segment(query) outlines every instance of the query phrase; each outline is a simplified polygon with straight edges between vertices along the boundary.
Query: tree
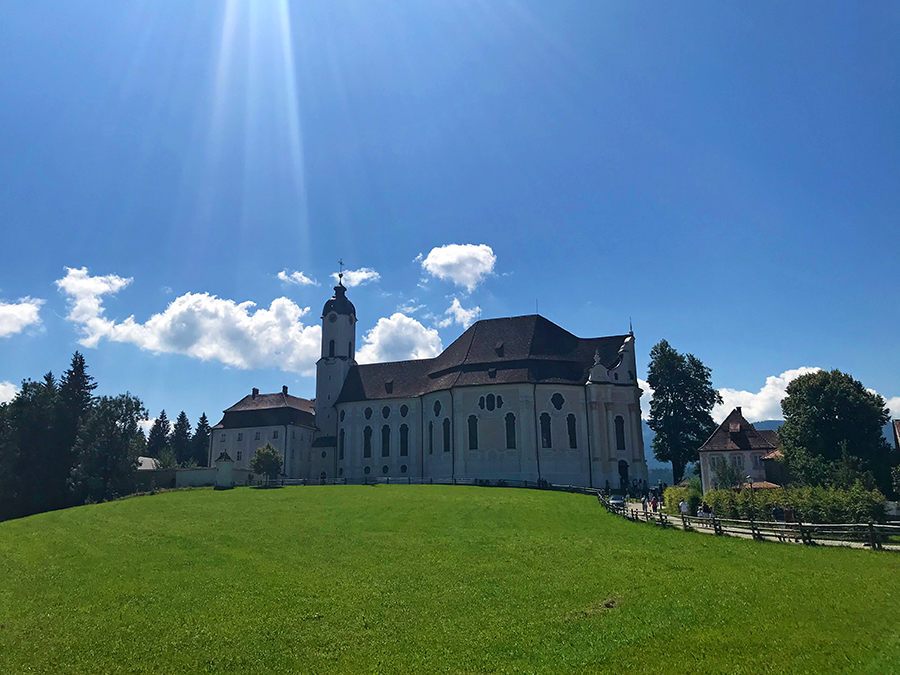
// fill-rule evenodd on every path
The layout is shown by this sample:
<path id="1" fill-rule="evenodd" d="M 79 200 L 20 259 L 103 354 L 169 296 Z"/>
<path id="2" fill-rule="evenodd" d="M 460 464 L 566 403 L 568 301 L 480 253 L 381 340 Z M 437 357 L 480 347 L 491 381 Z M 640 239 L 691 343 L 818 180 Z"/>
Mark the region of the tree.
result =
<path id="1" fill-rule="evenodd" d="M 191 427 L 188 418 L 185 412 L 181 411 L 176 419 L 169 442 L 177 461 L 180 466 L 186 466 L 192 462 Z"/>
<path id="2" fill-rule="evenodd" d="M 850 375 L 837 370 L 808 373 L 789 383 L 781 405 L 785 421 L 778 431 L 782 442 L 786 465 L 796 481 L 809 485 L 853 484 L 859 478 L 866 485 L 868 472 L 883 492 L 891 492 L 890 467 L 892 463 L 892 451 L 881 429 L 889 421 L 889 412 L 882 397 L 868 390 Z"/>
<path id="3" fill-rule="evenodd" d="M 266 475 L 268 484 L 269 479 L 277 478 L 281 471 L 282 465 L 282 458 L 277 449 L 267 442 L 265 445 L 257 449 L 250 463 L 250 468 L 256 473 Z"/>
<path id="4" fill-rule="evenodd" d="M 713 467 L 712 478 L 711 482 L 713 489 L 732 489 L 741 487 L 745 482 L 746 476 L 740 468 L 731 462 L 724 461 L 720 461 Z"/>
<path id="5" fill-rule="evenodd" d="M 137 455 L 140 432 L 139 422 L 147 419 L 147 411 L 139 399 L 127 393 L 114 397 L 103 397 L 99 398 L 79 430 L 76 446 L 77 460 L 71 474 L 70 483 L 73 494 L 80 503 L 101 502 L 132 493 L 136 488 Z"/>
<path id="6" fill-rule="evenodd" d="M 716 427 L 710 414 L 714 405 L 722 402 L 721 396 L 711 385 L 711 370 L 692 354 L 682 355 L 669 345 L 667 341 L 661 340 L 650 352 L 651 359 L 648 368 L 648 384 L 653 390 L 649 426 L 656 433 L 652 444 L 656 460 L 672 462 L 675 483 L 681 481 L 686 463 L 698 460 L 698 449 Z"/>
<path id="7" fill-rule="evenodd" d="M 57 441 L 52 471 L 47 475 L 47 484 L 49 489 L 59 494 L 68 496 L 67 483 L 76 459 L 75 448 L 79 426 L 90 412 L 94 402 L 93 391 L 98 387 L 93 377 L 88 374 L 84 356 L 77 350 L 72 357 L 69 369 L 64 372 L 60 380 L 59 390 L 60 406 L 57 431 Z"/>
<path id="8" fill-rule="evenodd" d="M 197 424 L 192 440 L 193 458 L 198 466 L 208 466 L 209 447 L 211 431 L 205 411 L 201 416 Z"/>
<path id="9" fill-rule="evenodd" d="M 161 452 L 169 443 L 170 430 L 168 421 L 165 410 L 163 409 L 152 425 L 147 441 L 147 452 L 150 457 L 158 457 Z"/>

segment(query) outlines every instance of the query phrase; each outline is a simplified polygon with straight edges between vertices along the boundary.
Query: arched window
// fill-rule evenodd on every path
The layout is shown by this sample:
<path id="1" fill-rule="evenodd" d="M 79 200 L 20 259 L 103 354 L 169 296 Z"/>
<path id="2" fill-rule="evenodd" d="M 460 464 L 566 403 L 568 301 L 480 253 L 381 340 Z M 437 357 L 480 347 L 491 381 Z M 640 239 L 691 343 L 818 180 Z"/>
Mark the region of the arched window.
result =
<path id="1" fill-rule="evenodd" d="M 478 418 L 474 415 L 470 415 L 468 418 L 469 449 L 474 450 L 478 450 Z"/>
<path id="2" fill-rule="evenodd" d="M 551 420 L 549 414 L 545 412 L 541 414 L 540 419 L 541 441 L 542 448 L 552 448 Z"/>
<path id="3" fill-rule="evenodd" d="M 514 413 L 507 413 L 505 417 L 506 437 L 506 445 L 507 449 L 516 449 L 516 428 L 515 423 L 516 421 Z"/>
<path id="4" fill-rule="evenodd" d="M 577 449 L 576 419 L 574 414 L 569 414 L 566 419 L 567 421 L 567 427 L 569 446 L 570 449 Z"/>
<path id="5" fill-rule="evenodd" d="M 345 418 L 345 411 L 343 410 L 341 410 L 339 416 L 340 423 L 341 422 L 343 422 Z M 294 434 L 294 437 L 296 437 L 296 434 Z"/>
<path id="6" fill-rule="evenodd" d="M 391 431 L 389 425 L 383 425 L 381 432 L 381 457 L 390 457 L 390 441 Z"/>
<path id="7" fill-rule="evenodd" d="M 400 456 L 408 456 L 409 452 L 409 427 L 405 424 L 400 425 Z"/>
<path id="8" fill-rule="evenodd" d="M 625 440 L 625 427 L 624 418 L 621 416 L 616 416 L 614 421 L 615 427 L 616 446 L 617 450 L 623 451 L 626 449 Z"/>
<path id="9" fill-rule="evenodd" d="M 488 394 L 486 398 L 486 406 L 489 411 L 493 411 L 495 408 L 496 400 L 494 394 Z"/>
<path id="10" fill-rule="evenodd" d="M 444 418 L 443 423 L 443 452 L 450 452 L 451 446 L 451 424 L 449 418 Z"/>
<path id="11" fill-rule="evenodd" d="M 329 357 L 334 357 L 335 355 L 335 342 L 334 340 L 330 340 L 329 345 Z"/>
<path id="12" fill-rule="evenodd" d="M 364 429 L 364 458 L 372 458 L 372 436 L 373 432 L 371 426 L 366 426 Z"/>
<path id="13" fill-rule="evenodd" d="M 428 438 L 429 454 L 433 454 L 434 448 L 434 422 L 430 420 L 428 428 Z"/>
<path id="14" fill-rule="evenodd" d="M 345 430 L 341 429 L 339 433 L 339 460 L 344 460 L 345 444 Z"/>

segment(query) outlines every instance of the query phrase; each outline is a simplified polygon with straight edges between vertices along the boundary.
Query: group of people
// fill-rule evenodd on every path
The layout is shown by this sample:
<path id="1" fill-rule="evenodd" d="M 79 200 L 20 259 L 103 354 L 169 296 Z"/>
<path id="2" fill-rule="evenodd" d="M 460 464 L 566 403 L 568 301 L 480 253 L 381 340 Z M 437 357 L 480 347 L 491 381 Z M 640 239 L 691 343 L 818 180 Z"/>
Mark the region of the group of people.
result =
<path id="1" fill-rule="evenodd" d="M 648 495 L 644 494 L 641 499 L 642 508 L 645 514 L 648 512 L 648 505 L 653 513 L 657 513 L 661 503 L 655 494 L 648 499 Z"/>

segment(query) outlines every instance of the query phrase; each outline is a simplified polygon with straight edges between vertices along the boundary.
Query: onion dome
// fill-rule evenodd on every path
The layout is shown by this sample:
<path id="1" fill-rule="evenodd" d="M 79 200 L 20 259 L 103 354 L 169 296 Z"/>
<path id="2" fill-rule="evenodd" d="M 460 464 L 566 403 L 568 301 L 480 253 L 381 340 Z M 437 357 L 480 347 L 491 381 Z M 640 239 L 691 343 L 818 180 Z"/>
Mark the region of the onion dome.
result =
<path id="1" fill-rule="evenodd" d="M 334 296 L 325 303 L 322 314 L 323 318 L 332 312 L 342 315 L 347 315 L 355 317 L 355 307 L 346 296 L 346 289 L 340 282 L 334 289 Z"/>

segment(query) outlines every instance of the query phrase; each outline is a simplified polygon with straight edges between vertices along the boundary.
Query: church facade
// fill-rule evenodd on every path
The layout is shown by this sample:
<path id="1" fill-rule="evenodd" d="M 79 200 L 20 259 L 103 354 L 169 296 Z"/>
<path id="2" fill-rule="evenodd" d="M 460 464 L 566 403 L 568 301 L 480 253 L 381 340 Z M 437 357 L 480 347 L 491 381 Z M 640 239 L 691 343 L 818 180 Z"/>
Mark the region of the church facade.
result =
<path id="1" fill-rule="evenodd" d="M 588 339 L 579 338 L 539 315 L 477 321 L 436 358 L 376 364 L 356 364 L 356 311 L 340 282 L 322 312 L 322 353 L 318 362 L 315 405 L 316 437 L 302 472 L 304 478 L 362 480 L 375 477 L 450 478 L 526 480 L 585 486 L 618 488 L 647 478 L 641 427 L 640 398 L 632 334 Z"/>
<path id="2" fill-rule="evenodd" d="M 238 468 L 247 469 L 255 448 L 269 441 L 283 454 L 285 477 L 297 479 L 358 482 L 379 478 L 512 480 L 617 489 L 647 480 L 633 334 L 581 339 L 539 315 L 477 321 L 436 358 L 372 364 L 356 363 L 356 311 L 340 281 L 322 311 L 322 352 L 317 364 L 316 397 L 314 402 L 288 395 L 286 386 L 280 394 L 251 394 L 227 410 L 211 439 L 210 460 L 225 452 Z"/>

